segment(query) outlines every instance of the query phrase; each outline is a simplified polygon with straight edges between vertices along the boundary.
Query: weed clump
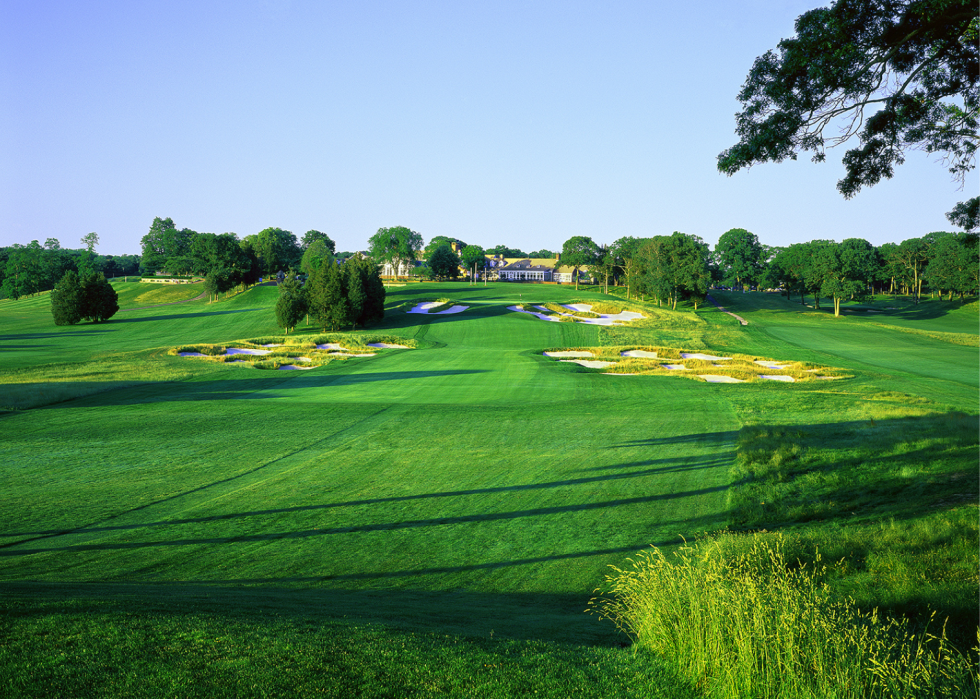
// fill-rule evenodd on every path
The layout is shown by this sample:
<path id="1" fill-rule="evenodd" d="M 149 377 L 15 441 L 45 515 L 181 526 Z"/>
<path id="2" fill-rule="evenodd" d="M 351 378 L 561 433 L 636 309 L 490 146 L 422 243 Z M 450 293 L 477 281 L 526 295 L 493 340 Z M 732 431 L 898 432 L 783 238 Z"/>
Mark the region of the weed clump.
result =
<path id="1" fill-rule="evenodd" d="M 971 662 L 948 643 L 945 631 L 913 633 L 907 621 L 886 618 L 876 611 L 862 612 L 850 599 L 834 597 L 822 580 L 834 571 L 816 553 L 811 564 L 791 564 L 786 558 L 781 534 L 758 533 L 744 536 L 725 534 L 680 547 L 670 558 L 657 548 L 639 553 L 629 569 L 614 568 L 600 596 L 590 601 L 590 612 L 609 619 L 634 639 L 636 647 L 654 652 L 680 667 L 682 675 L 707 695 L 718 697 L 833 697 L 837 699 L 883 697 L 975 697 L 979 686 Z"/>

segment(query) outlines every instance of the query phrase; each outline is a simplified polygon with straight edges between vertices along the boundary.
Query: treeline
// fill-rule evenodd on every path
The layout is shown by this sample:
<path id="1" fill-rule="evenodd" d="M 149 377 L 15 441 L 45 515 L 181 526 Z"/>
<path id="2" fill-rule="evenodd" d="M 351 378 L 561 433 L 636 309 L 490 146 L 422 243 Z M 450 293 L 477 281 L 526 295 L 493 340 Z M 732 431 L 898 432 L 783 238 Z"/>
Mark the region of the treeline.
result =
<path id="1" fill-rule="evenodd" d="M 788 297 L 799 296 L 803 304 L 809 295 L 818 309 L 822 298 L 832 300 L 837 315 L 843 300 L 872 297 L 877 293 L 899 293 L 911 296 L 916 304 L 925 291 L 951 300 L 980 293 L 980 246 L 977 232 L 936 232 L 920 237 L 876 247 L 866 240 L 855 238 L 840 241 L 818 240 L 781 247 L 764 246 L 753 233 L 740 228 L 723 233 L 713 251 L 699 238 L 681 233 L 644 239 L 624 237 L 607 246 L 596 245 L 590 238 L 578 237 L 567 240 L 561 255 L 561 264 L 588 269 L 594 282 L 627 285 L 627 292 L 652 297 L 676 307 L 677 299 L 688 299 L 698 306 L 712 285 L 724 285 L 743 290 L 753 288 L 780 290 Z"/>
<path id="2" fill-rule="evenodd" d="M 354 255 L 341 264 L 325 259 L 312 263 L 305 285 L 292 272 L 279 285 L 279 296 L 276 306 L 277 323 L 288 333 L 304 316 L 311 318 L 326 331 L 366 325 L 384 319 L 384 304 L 386 292 L 376 264 L 360 255 Z"/>
<path id="3" fill-rule="evenodd" d="M 0 298 L 16 299 L 49 290 L 69 271 L 80 273 L 89 270 L 101 273 L 108 277 L 140 274 L 138 255 L 100 255 L 89 249 L 63 249 L 58 239 L 48 238 L 42 246 L 36 239 L 27 245 L 16 245 L 0 248 Z"/>

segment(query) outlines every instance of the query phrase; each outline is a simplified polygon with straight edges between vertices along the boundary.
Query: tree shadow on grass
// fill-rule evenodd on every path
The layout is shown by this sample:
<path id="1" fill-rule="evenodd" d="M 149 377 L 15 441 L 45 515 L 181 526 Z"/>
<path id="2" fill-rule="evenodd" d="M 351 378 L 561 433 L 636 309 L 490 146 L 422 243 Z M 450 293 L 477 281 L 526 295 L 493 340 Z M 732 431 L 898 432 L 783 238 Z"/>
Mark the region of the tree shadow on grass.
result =
<path id="1" fill-rule="evenodd" d="M 585 485 L 681 472 L 725 468 L 731 464 L 731 453 L 701 458 L 693 462 L 683 457 L 660 459 L 616 465 L 607 468 L 634 468 L 655 465 L 655 467 L 618 473 L 545 482 L 375 498 L 266 509 L 201 517 L 172 519 L 117 525 L 101 523 L 66 529 L 3 532 L 6 537 L 30 537 L 20 542 L 9 542 L 0 546 L 0 556 L 4 555 L 1 549 L 56 536 L 126 530 L 137 530 L 152 527 L 219 522 L 237 519 L 354 507 L 373 506 L 387 504 L 549 489 Z M 726 488 L 718 487 L 694 492 L 626 499 L 605 503 L 566 506 L 553 508 L 541 508 L 524 511 L 527 516 L 578 511 L 716 492 Z M 519 513 L 501 513 L 487 516 L 476 515 L 451 518 L 439 518 L 408 523 L 372 525 L 366 531 L 480 521 L 480 519 L 512 519 L 523 515 Z M 249 475 L 266 467 L 267 464 L 241 474 L 139 507 L 128 512 L 134 512 Z M 335 532 L 321 529 L 316 531 L 323 533 L 347 533 L 358 528 L 344 527 Z"/>
<path id="2" fill-rule="evenodd" d="M 155 321 L 185 319 L 226 315 L 263 311 L 268 312 L 269 309 L 259 308 L 244 309 L 216 311 L 192 313 L 159 315 L 153 315 L 141 318 L 124 318 L 120 319 L 116 318 L 111 319 L 106 322 L 114 324 L 151 322 Z"/>

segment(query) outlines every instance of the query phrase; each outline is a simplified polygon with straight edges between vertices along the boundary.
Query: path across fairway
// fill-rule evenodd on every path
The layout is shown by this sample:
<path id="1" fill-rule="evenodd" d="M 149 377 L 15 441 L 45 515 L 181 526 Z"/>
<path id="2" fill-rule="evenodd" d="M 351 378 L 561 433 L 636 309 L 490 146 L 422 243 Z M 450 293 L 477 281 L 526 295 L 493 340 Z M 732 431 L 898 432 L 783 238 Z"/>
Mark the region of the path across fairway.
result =
<path id="1" fill-rule="evenodd" d="M 208 296 L 206 291 L 195 297 L 178 301 L 132 308 L 120 309 L 116 312 L 124 312 L 147 309 L 178 304 L 194 301 L 201 300 Z"/>

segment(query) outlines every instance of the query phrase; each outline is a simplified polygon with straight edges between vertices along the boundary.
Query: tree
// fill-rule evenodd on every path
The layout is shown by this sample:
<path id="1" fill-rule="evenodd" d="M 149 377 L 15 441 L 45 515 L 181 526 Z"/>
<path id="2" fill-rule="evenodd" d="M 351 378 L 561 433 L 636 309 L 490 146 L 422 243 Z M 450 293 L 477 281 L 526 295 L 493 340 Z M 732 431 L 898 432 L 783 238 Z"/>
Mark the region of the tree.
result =
<path id="1" fill-rule="evenodd" d="M 289 269 L 299 263 L 301 256 L 301 252 L 295 235 L 288 231 L 277 228 L 267 228 L 252 236 L 248 236 L 247 239 L 252 239 L 251 244 L 260 262 L 263 274 L 272 274 Z"/>
<path id="2" fill-rule="evenodd" d="M 209 302 L 216 300 L 217 296 L 226 292 L 233 288 L 236 282 L 231 271 L 223 267 L 212 268 L 205 276 L 205 291 L 209 296 Z"/>
<path id="3" fill-rule="evenodd" d="M 326 264 L 335 264 L 335 258 L 327 242 L 321 239 L 315 239 L 306 249 L 302 257 L 300 264 L 300 270 L 306 274 L 310 274 L 312 270 Z"/>
<path id="4" fill-rule="evenodd" d="M 704 300 L 711 277 L 708 265 L 710 253 L 708 246 L 699 238 L 678 232 L 670 236 L 656 236 L 645 241 L 637 252 L 638 262 L 642 269 L 639 287 L 646 293 L 652 294 L 661 302 L 665 302 L 675 310 L 680 298 L 692 298 L 696 307 Z"/>
<path id="5" fill-rule="evenodd" d="M 77 272 L 69 269 L 51 292 L 51 307 L 55 324 L 60 326 L 77 324 L 81 319 L 81 286 Z"/>
<path id="6" fill-rule="evenodd" d="M 611 247 L 617 265 L 622 271 L 626 281 L 627 293 L 626 298 L 630 300 L 631 287 L 634 283 L 640 266 L 637 252 L 645 241 L 631 236 L 625 236 L 615 241 Z"/>
<path id="7" fill-rule="evenodd" d="M 427 264 L 437 278 L 442 279 L 456 279 L 459 275 L 460 260 L 456 253 L 447 245 L 442 245 L 431 252 L 428 257 Z"/>
<path id="8" fill-rule="evenodd" d="M 933 247 L 932 256 L 923 274 L 925 280 L 931 288 L 940 292 L 947 291 L 951 302 L 954 293 L 959 294 L 961 298 L 975 289 L 977 273 L 976 246 L 968 247 L 967 238 L 954 235 L 950 235 L 938 239 Z"/>
<path id="9" fill-rule="evenodd" d="M 170 268 L 170 261 L 189 256 L 191 240 L 195 232 L 188 229 L 177 230 L 171 218 L 162 219 L 155 216 L 148 233 L 141 239 L 142 254 L 141 259 L 141 265 L 145 273 L 152 273 L 156 271 L 165 269 L 172 273 L 176 273 Z"/>
<path id="10" fill-rule="evenodd" d="M 906 150 L 914 149 L 941 154 L 954 177 L 962 181 L 975 166 L 980 108 L 977 31 L 979 11 L 975 0 L 837 0 L 831 7 L 812 10 L 796 19 L 796 36 L 778 42 L 778 54 L 771 50 L 756 60 L 738 97 L 744 108 L 736 117 L 738 143 L 718 155 L 718 169 L 729 175 L 757 163 L 795 159 L 800 151 L 812 151 L 815 163 L 825 160 L 825 148 L 839 145 L 856 137 L 860 145 L 846 152 L 843 159 L 846 173 L 836 186 L 846 199 L 894 174 L 894 166 L 903 163 Z M 838 130 L 833 136 L 824 136 L 827 129 Z"/>
<path id="11" fill-rule="evenodd" d="M 461 263 L 471 272 L 471 281 L 475 281 L 477 271 L 485 268 L 487 263 L 486 253 L 482 247 L 475 245 L 467 245 L 461 252 L 460 257 Z"/>
<path id="12" fill-rule="evenodd" d="M 370 255 L 376 262 L 381 263 L 388 262 L 391 266 L 396 277 L 400 267 L 409 265 L 417 259 L 422 246 L 423 239 L 420 234 L 402 226 L 397 226 L 390 228 L 381 228 L 369 239 Z"/>
<path id="13" fill-rule="evenodd" d="M 316 230 L 309 230 L 304 235 L 300 243 L 301 250 L 305 252 L 315 241 L 322 241 L 332 255 L 336 253 L 336 244 L 331 238 L 324 233 Z"/>
<path id="14" fill-rule="evenodd" d="M 715 249 L 726 283 L 740 286 L 743 291 L 746 284 L 750 285 L 757 282 L 762 269 L 762 259 L 763 249 L 756 236 L 742 228 L 736 228 L 728 231 L 720 237 Z"/>
<path id="15" fill-rule="evenodd" d="M 294 272 L 290 272 L 278 286 L 279 294 L 275 308 L 277 323 L 287 334 L 302 318 L 307 312 L 307 299 L 301 284 Z"/>
<path id="16" fill-rule="evenodd" d="M 573 276 L 578 290 L 578 273 L 580 268 L 596 264 L 599 258 L 600 250 L 590 237 L 576 236 L 565 241 L 560 258 L 561 263 L 573 267 Z"/>
<path id="17" fill-rule="evenodd" d="M 980 226 L 980 197 L 974 197 L 964 202 L 958 203 L 951 211 L 946 214 L 947 219 L 954 225 L 967 231 L 973 231 Z"/>
<path id="18" fill-rule="evenodd" d="M 457 249 L 461 250 L 466 247 L 466 243 L 456 238 L 444 236 L 436 236 L 424 247 L 423 255 L 427 258 L 438 248 L 444 245 L 451 247 L 455 244 Z"/>
<path id="19" fill-rule="evenodd" d="M 110 318 L 119 310 L 117 293 L 108 282 L 102 272 L 90 271 L 81 276 L 81 317 L 97 323 L 104 322 Z"/>
<path id="20" fill-rule="evenodd" d="M 334 330 L 349 324 L 348 312 L 347 291 L 344 285 L 343 275 L 337 265 L 324 265 L 312 271 L 307 281 L 307 299 L 310 316 L 326 331 L 328 327 Z"/>
<path id="21" fill-rule="evenodd" d="M 81 238 L 81 242 L 90 254 L 94 254 L 95 250 L 95 247 L 99 245 L 99 237 L 97 233 L 91 232 Z"/>
<path id="22" fill-rule="evenodd" d="M 605 287 L 605 293 L 608 293 L 608 284 L 610 276 L 614 276 L 617 265 L 616 262 L 616 257 L 610 246 L 603 246 L 598 249 L 598 253 L 594 261 L 591 266 L 591 272 L 595 279 L 602 279 Z"/>
<path id="23" fill-rule="evenodd" d="M 557 253 L 546 249 L 543 249 L 538 251 L 532 252 L 528 254 L 528 257 L 532 259 L 552 259 L 557 257 Z"/>
<path id="24" fill-rule="evenodd" d="M 498 245 L 493 248 L 487 250 L 487 254 L 494 256 L 498 255 L 507 258 L 523 258 L 530 257 L 520 250 L 515 248 L 510 248 L 504 245 Z"/>
<path id="25" fill-rule="evenodd" d="M 876 265 L 875 249 L 870 243 L 862 239 L 848 239 L 839 244 L 835 243 L 821 247 L 815 262 L 820 267 L 822 280 L 820 293 L 833 299 L 835 317 L 839 317 L 841 300 L 860 296 L 864 294 L 868 287 Z"/>

